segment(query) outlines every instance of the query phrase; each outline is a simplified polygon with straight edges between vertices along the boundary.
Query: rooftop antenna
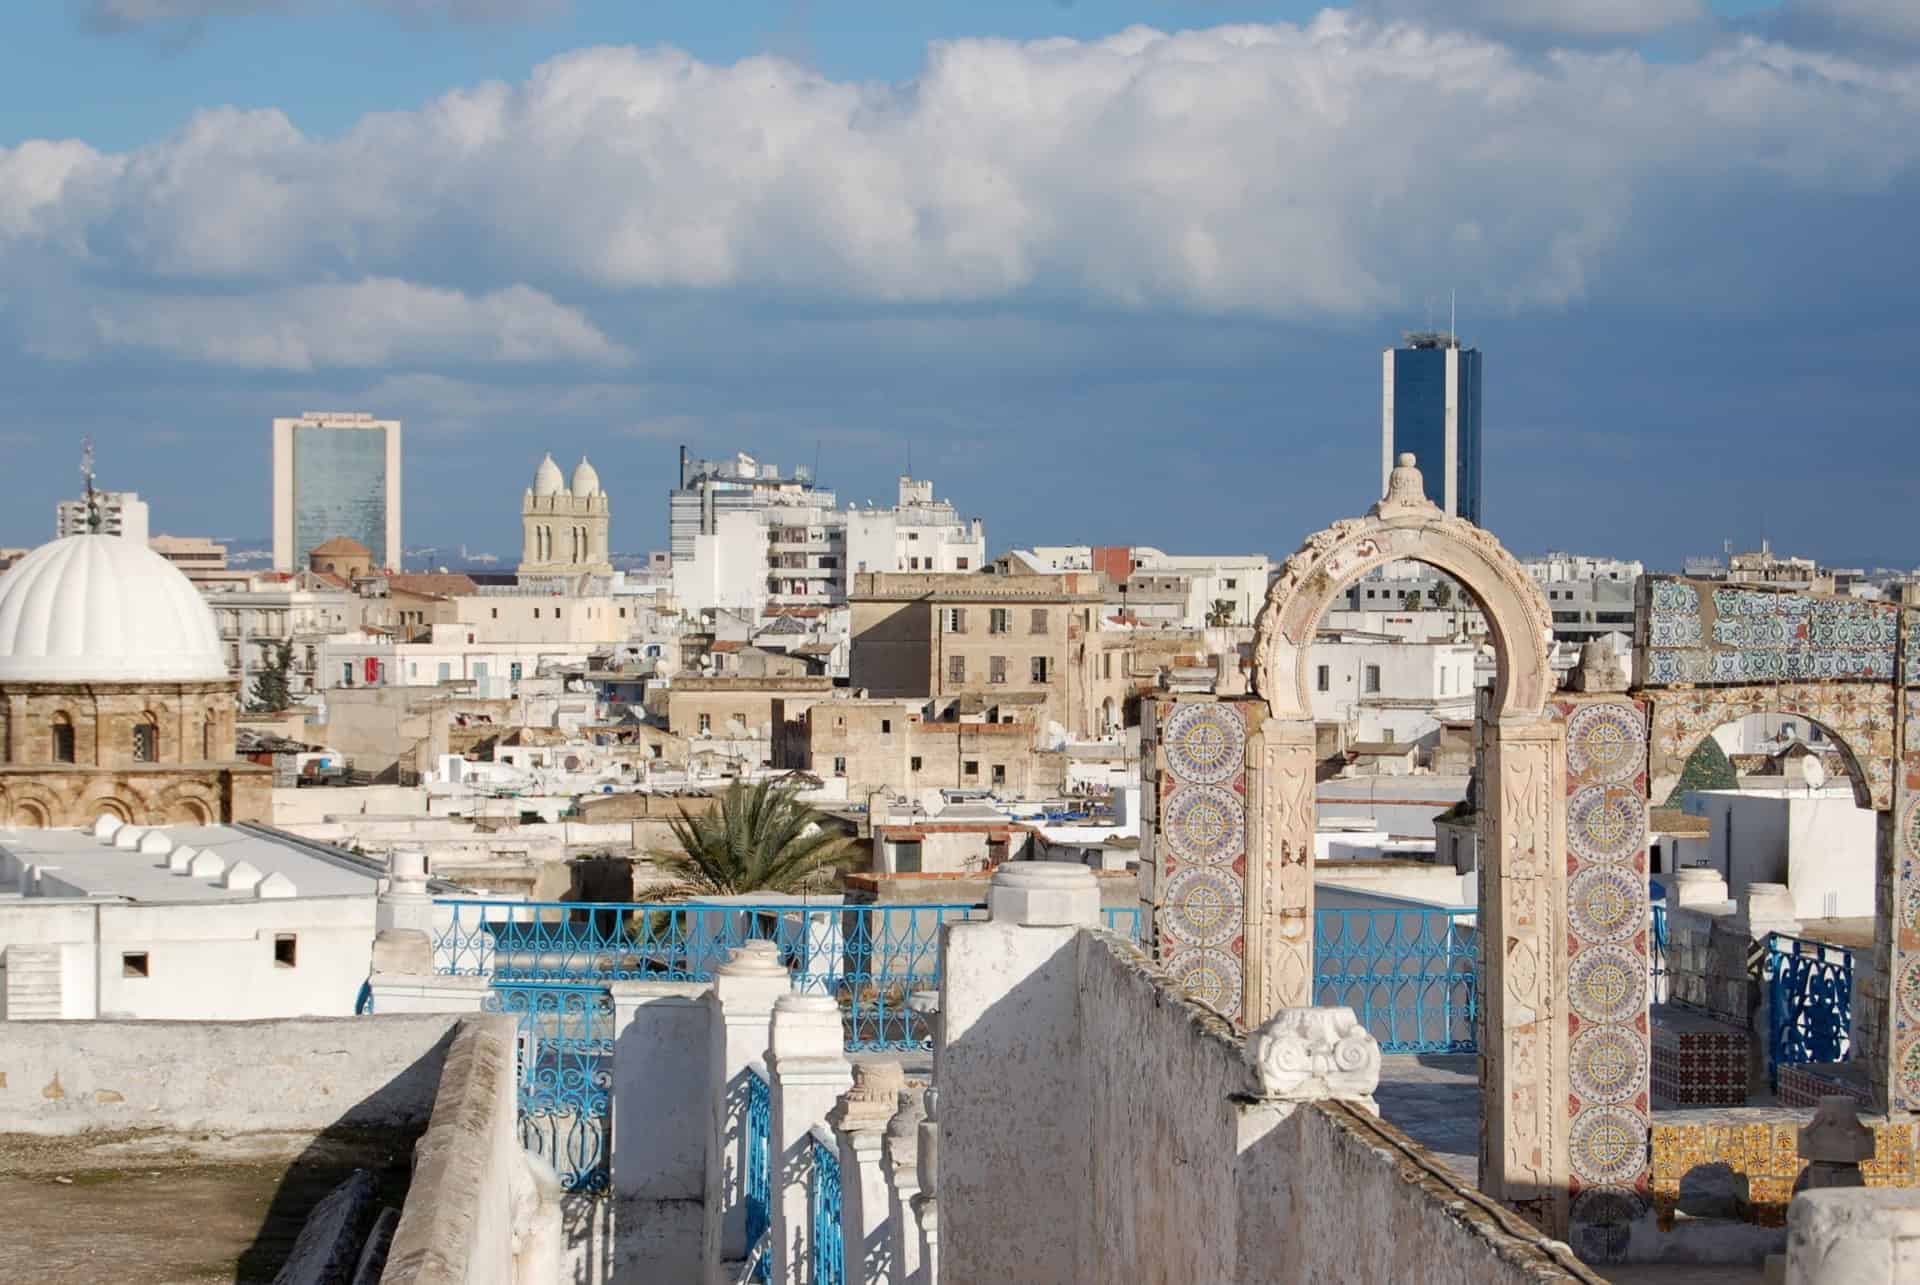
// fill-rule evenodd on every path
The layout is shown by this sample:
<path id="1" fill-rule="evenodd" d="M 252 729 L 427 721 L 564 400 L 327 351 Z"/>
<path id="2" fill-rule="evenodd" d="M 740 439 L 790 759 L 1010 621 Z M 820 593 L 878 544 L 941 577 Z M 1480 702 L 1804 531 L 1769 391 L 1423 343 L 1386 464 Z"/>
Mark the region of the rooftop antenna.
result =
<path id="1" fill-rule="evenodd" d="M 1456 326 L 1457 304 L 1457 290 L 1450 290 L 1449 313 L 1449 336 L 1450 346 L 1458 348 L 1459 344 Z"/>
<path id="2" fill-rule="evenodd" d="M 87 528 L 90 534 L 98 534 L 102 525 L 102 515 L 95 484 L 94 447 L 91 437 L 83 437 L 80 470 L 84 483 Z"/>

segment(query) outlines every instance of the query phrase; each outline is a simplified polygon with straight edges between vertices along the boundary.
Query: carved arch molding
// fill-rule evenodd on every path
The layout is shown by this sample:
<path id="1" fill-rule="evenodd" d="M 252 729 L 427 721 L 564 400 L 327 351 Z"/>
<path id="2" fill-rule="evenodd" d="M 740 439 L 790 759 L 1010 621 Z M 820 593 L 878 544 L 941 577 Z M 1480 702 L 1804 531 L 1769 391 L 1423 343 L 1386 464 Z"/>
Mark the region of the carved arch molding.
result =
<path id="1" fill-rule="evenodd" d="M 1265 986 L 1251 1017 L 1257 1025 L 1280 1008 L 1313 1004 L 1313 787 L 1316 754 L 1309 680 L 1309 653 L 1320 621 L 1342 587 L 1376 566 L 1400 560 L 1420 562 L 1453 577 L 1474 597 L 1486 618 L 1499 661 L 1491 721 L 1483 728 L 1479 1004 L 1482 1094 L 1481 1187 L 1526 1212 L 1551 1233 L 1566 1235 L 1569 1208 L 1565 726 L 1546 707 L 1555 685 L 1550 663 L 1551 617 L 1542 593 L 1509 552 L 1488 532 L 1444 513 L 1425 497 L 1421 475 L 1403 455 L 1384 498 L 1363 518 L 1341 521 L 1309 538 L 1282 567 L 1256 623 L 1254 685 L 1270 713 L 1257 789 L 1262 902 L 1248 924 L 1261 975 L 1287 984 Z"/>

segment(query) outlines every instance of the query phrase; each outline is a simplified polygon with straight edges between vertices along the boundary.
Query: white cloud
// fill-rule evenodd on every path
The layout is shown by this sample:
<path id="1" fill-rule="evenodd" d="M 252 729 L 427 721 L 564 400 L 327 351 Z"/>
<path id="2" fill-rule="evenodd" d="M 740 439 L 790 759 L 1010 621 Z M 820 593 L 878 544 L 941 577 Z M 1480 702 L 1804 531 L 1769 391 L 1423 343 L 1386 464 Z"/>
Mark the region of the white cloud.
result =
<path id="1" fill-rule="evenodd" d="M 248 295 L 114 296 L 98 301 L 91 310 L 93 336 L 99 347 L 150 351 L 219 366 L 282 371 L 367 367 L 423 362 L 533 364 L 556 362 L 620 363 L 626 355 L 577 310 L 561 306 L 543 292 L 521 285 L 475 297 L 454 290 L 429 288 L 394 279 L 372 278 L 350 285 L 296 286 Z"/>
<path id="2" fill-rule="evenodd" d="M 1402 315 L 1428 291 L 1454 283 L 1481 310 L 1564 306 L 1623 263 L 1661 276 L 1655 257 L 1726 239 L 1702 212 L 1785 196 L 1871 193 L 1914 172 L 1920 141 L 1906 125 L 1920 108 L 1920 73 L 1741 39 L 1689 64 L 1653 64 L 1623 50 L 1523 56 L 1495 40 L 1327 12 L 1308 25 L 1243 25 L 1169 35 L 1138 27 L 1096 42 L 964 40 L 935 44 L 921 78 L 903 87 L 833 81 L 776 58 L 710 66 L 671 49 L 593 48 L 551 60 L 522 84 L 480 83 L 410 111 L 368 116 L 338 139 L 309 138 L 279 111 L 209 110 L 174 137 L 120 155 L 43 142 L 0 151 L 0 260 L 48 257 L 168 290 L 270 291 L 321 278 L 398 277 L 481 291 L 527 282 L 586 297 L 639 288 L 748 288 L 817 297 L 948 304 L 1036 297 L 1317 320 Z M 378 351 L 382 340 L 312 336 L 285 343 L 241 331 L 221 346 L 260 362 Z"/>
<path id="3" fill-rule="evenodd" d="M 1704 0 L 1362 0 L 1362 7 L 1384 16 L 1418 20 L 1432 25 L 1533 36 L 1564 37 L 1582 41 L 1640 38 L 1709 16 Z"/>

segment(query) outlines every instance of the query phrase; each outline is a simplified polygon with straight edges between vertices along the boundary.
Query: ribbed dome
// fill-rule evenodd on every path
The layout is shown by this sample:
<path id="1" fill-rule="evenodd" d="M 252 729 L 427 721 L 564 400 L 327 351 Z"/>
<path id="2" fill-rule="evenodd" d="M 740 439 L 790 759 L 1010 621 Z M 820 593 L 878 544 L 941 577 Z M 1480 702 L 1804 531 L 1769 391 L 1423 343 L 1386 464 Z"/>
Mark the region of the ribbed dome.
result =
<path id="1" fill-rule="evenodd" d="M 536 471 L 532 487 L 533 494 L 537 497 L 553 496 L 563 492 L 567 489 L 561 473 L 549 452 L 543 459 Z"/>
<path id="2" fill-rule="evenodd" d="M 21 559 L 0 580 L 0 682 L 109 682 L 225 680 L 229 677 L 213 613 L 182 571 L 142 543 L 110 535 L 78 535 L 45 544 Z"/>
<path id="3" fill-rule="evenodd" d="M 584 455 L 572 475 L 571 492 L 577 498 L 587 498 L 600 493 L 601 487 L 597 472 Z"/>

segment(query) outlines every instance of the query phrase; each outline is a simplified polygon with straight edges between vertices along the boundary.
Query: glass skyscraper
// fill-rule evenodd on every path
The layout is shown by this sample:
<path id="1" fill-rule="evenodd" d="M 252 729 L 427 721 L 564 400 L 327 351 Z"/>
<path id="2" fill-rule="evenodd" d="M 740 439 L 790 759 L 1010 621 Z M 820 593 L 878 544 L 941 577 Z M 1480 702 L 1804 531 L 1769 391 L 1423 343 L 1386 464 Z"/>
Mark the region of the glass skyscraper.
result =
<path id="1" fill-rule="evenodd" d="M 1481 470 L 1482 354 L 1477 348 L 1461 348 L 1455 336 L 1445 333 L 1408 334 L 1405 345 L 1383 352 L 1383 437 L 1382 494 L 1398 454 L 1412 452 L 1423 475 L 1426 495 L 1447 513 L 1482 524 Z"/>
<path id="2" fill-rule="evenodd" d="M 400 519 L 400 423 L 361 413 L 312 412 L 300 417 L 274 420 L 274 565 L 279 571 L 304 569 L 311 549 L 338 535 L 361 543 L 371 552 L 373 568 L 398 570 L 401 564 Z"/>

